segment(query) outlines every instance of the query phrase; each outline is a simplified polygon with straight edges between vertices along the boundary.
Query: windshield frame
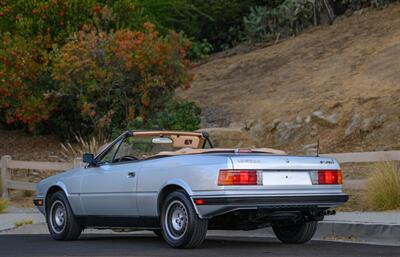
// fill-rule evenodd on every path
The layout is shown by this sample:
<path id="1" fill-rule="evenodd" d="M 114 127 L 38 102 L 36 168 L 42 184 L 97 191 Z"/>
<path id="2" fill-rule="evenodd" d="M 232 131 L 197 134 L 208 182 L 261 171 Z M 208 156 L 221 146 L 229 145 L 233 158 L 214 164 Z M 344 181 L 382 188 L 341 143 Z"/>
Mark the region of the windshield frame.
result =
<path id="1" fill-rule="evenodd" d="M 113 148 L 115 144 L 119 144 L 118 148 L 124 140 L 129 137 L 149 137 L 153 136 L 156 137 L 171 136 L 175 136 L 179 137 L 180 136 L 199 137 L 201 144 L 197 147 L 193 149 L 204 149 L 208 142 L 209 148 L 213 148 L 213 145 L 206 132 L 193 132 L 171 131 L 125 131 L 108 145 L 100 153 L 96 155 L 94 159 L 96 163 L 104 157 Z M 142 160 L 151 159 L 153 156 L 149 156 L 151 157 Z M 118 152 L 117 148 L 116 154 Z"/>

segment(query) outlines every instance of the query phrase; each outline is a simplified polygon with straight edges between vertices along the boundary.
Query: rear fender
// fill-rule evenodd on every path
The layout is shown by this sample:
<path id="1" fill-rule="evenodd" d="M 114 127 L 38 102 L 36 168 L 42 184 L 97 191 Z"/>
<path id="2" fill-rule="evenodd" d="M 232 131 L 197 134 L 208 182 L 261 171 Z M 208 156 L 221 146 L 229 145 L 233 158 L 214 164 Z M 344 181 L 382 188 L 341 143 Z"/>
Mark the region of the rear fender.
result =
<path id="1" fill-rule="evenodd" d="M 170 180 L 161 188 L 164 188 L 171 185 L 175 185 L 180 187 L 183 188 L 188 195 L 191 196 L 193 195 L 193 192 L 189 185 L 184 181 L 181 179 L 177 179 L 175 178 Z"/>
<path id="2" fill-rule="evenodd" d="M 174 178 L 174 179 L 169 180 L 162 188 L 172 185 L 181 187 L 186 192 L 189 197 L 189 198 L 192 203 L 197 215 L 201 218 L 202 218 L 201 214 L 200 214 L 194 201 L 192 198 L 193 194 L 193 192 L 189 185 L 183 180 Z"/>

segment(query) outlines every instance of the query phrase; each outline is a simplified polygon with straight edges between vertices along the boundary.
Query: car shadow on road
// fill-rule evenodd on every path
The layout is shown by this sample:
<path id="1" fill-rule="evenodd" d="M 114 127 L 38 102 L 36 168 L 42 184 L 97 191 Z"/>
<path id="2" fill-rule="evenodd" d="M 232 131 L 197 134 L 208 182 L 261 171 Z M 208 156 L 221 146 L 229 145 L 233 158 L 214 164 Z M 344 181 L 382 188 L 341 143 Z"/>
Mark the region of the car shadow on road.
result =
<path id="1" fill-rule="evenodd" d="M 185 256 L 203 257 L 226 256 L 233 257 L 256 256 L 327 256 L 400 256 L 400 247 L 394 247 L 319 241 L 311 241 L 310 243 L 302 245 L 287 245 L 279 243 L 276 239 L 256 238 L 240 238 L 208 237 L 200 248 L 195 249 L 185 250 L 171 248 L 160 238 L 150 235 L 126 234 L 122 235 L 110 234 L 84 234 L 80 240 L 63 242 L 52 240 L 49 235 L 41 234 L 36 235 L 0 235 L 0 256 L 6 256 L 10 257 L 15 256 L 139 256 L 143 257 L 158 256 L 168 257 Z"/>

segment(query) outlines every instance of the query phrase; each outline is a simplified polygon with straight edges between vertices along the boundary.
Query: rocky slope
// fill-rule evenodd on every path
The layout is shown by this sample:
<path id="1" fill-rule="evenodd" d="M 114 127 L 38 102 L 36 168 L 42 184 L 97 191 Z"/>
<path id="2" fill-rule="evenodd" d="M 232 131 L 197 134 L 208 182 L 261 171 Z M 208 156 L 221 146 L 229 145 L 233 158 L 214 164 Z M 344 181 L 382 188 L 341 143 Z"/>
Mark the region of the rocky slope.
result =
<path id="1" fill-rule="evenodd" d="M 231 146 L 270 146 L 298 152 L 308 151 L 319 138 L 322 152 L 334 152 L 400 149 L 400 5 L 393 5 L 383 10 L 372 10 L 337 21 L 332 25 L 312 29 L 294 38 L 289 39 L 274 45 L 242 54 L 219 58 L 211 58 L 210 61 L 194 69 L 195 79 L 191 89 L 180 93 L 181 97 L 194 101 L 202 107 L 204 116 L 203 127 L 225 127 L 221 129 L 211 129 L 219 143 Z"/>

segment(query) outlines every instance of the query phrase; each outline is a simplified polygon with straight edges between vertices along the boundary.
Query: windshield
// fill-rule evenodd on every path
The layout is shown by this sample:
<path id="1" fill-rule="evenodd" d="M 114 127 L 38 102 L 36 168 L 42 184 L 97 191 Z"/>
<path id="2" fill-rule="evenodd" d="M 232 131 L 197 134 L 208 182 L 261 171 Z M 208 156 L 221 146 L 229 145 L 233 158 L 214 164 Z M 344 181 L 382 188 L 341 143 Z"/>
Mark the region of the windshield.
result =
<path id="1" fill-rule="evenodd" d="M 96 157 L 97 163 L 101 165 L 104 164 L 141 160 L 156 156 L 160 157 L 165 156 L 180 154 L 183 152 L 203 150 L 206 148 L 212 148 L 210 141 L 200 133 L 196 132 L 185 132 L 163 131 L 139 131 L 137 132 L 128 132 L 120 136 L 120 139 L 113 142 L 106 150 Z"/>
<path id="2" fill-rule="evenodd" d="M 124 140 L 121 145 L 115 157 L 117 159 L 123 158 L 128 156 L 130 157 L 134 157 L 139 160 L 148 158 L 157 154 L 163 151 L 175 151 L 180 149 L 179 147 L 175 147 L 171 139 L 171 143 L 154 143 L 153 140 L 154 137 L 129 137 Z"/>

